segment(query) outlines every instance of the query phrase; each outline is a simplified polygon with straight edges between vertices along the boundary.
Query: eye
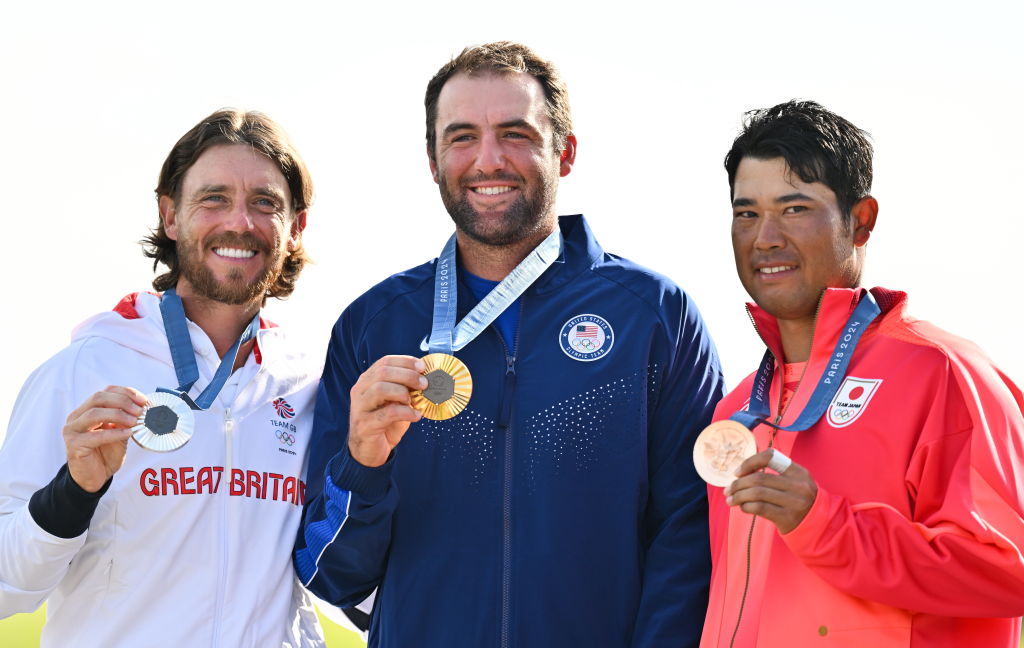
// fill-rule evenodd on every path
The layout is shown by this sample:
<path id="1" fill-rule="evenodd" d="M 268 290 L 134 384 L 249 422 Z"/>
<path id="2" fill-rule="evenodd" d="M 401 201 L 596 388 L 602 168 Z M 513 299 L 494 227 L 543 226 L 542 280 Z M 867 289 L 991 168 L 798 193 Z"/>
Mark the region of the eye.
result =
<path id="1" fill-rule="evenodd" d="M 757 218 L 757 213 L 753 211 L 747 210 L 738 210 L 734 212 L 734 218 L 747 219 Z"/>
<path id="2" fill-rule="evenodd" d="M 226 202 L 226 198 L 224 196 L 217 194 L 212 194 L 202 197 L 201 201 L 205 203 L 221 203 Z"/>
<path id="3" fill-rule="evenodd" d="M 803 212 L 808 210 L 808 207 L 801 205 L 791 205 L 785 209 L 784 213 L 790 214 L 794 214 Z"/>
<path id="4" fill-rule="evenodd" d="M 278 211 L 280 207 L 279 203 L 275 199 L 268 197 L 258 197 L 253 202 L 254 205 L 262 211 L 269 213 Z"/>
<path id="5" fill-rule="evenodd" d="M 508 132 L 503 135 L 507 139 L 527 139 L 526 135 L 522 133 L 513 131 Z"/>
<path id="6" fill-rule="evenodd" d="M 451 140 L 452 143 L 460 143 L 469 142 L 474 139 L 472 135 L 468 134 L 458 135 L 454 136 Z"/>

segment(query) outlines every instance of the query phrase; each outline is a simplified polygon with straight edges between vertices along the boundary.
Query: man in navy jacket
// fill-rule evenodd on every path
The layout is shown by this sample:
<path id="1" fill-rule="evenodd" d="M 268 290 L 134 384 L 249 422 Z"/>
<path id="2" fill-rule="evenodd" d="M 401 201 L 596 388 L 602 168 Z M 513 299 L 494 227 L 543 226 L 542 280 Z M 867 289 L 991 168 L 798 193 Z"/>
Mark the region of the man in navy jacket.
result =
<path id="1" fill-rule="evenodd" d="M 377 587 L 370 632 L 370 646 L 517 646 L 544 647 L 697 645 L 706 606 L 709 571 L 705 487 L 692 468 L 692 447 L 724 389 L 716 352 L 693 301 L 668 279 L 602 250 L 582 216 L 558 217 L 554 209 L 558 179 L 571 171 L 576 149 L 565 86 L 554 67 L 520 44 L 501 42 L 467 49 L 441 69 L 427 88 L 427 150 L 431 171 L 457 230 L 448 256 L 395 275 L 371 289 L 347 308 L 334 328 L 317 403 L 304 522 L 294 560 L 301 580 L 322 598 L 339 605 L 355 605 Z M 448 264 L 456 267 L 457 317 L 470 327 L 480 314 L 465 315 L 503 280 L 523 272 L 544 249 L 554 250 L 522 294 L 490 309 L 498 318 L 452 352 L 472 375 L 472 397 L 463 413 L 446 420 L 424 419 L 412 398 L 427 386 L 423 353 L 439 339 L 459 339 L 432 319 L 435 300 L 449 297 Z"/>

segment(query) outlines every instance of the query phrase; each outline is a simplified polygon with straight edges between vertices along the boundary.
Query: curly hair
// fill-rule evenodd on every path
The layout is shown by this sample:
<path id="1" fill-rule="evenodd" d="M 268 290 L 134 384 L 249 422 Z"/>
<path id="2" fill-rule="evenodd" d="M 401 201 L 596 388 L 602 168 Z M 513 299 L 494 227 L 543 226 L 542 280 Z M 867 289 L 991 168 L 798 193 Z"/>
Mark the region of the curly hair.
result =
<path id="1" fill-rule="evenodd" d="M 179 139 L 163 163 L 155 193 L 158 198 L 168 196 L 177 204 L 180 199 L 185 174 L 204 152 L 215 146 L 229 144 L 246 144 L 273 161 L 286 179 L 292 198 L 292 207 L 295 214 L 308 208 L 313 198 L 313 184 L 306 166 L 283 130 L 267 116 L 259 112 L 222 109 L 205 118 Z M 176 241 L 167 236 L 162 220 L 158 224 L 142 242 L 145 256 L 154 260 L 154 272 L 162 262 L 169 270 L 153 279 L 153 288 L 162 292 L 177 285 L 180 272 Z M 284 260 L 281 272 L 264 297 L 264 303 L 268 297 L 285 298 L 293 292 L 298 275 L 309 260 L 300 241 Z"/>

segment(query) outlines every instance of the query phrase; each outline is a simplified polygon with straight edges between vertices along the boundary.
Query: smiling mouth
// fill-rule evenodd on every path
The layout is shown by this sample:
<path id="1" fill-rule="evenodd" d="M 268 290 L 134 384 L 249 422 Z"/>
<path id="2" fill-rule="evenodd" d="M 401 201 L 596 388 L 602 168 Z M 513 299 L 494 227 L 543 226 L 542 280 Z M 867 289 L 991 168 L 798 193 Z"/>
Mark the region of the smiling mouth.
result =
<path id="1" fill-rule="evenodd" d="M 778 266 L 774 266 L 762 268 L 758 268 L 757 272 L 764 274 L 774 274 L 782 272 L 791 270 L 795 270 L 798 266 L 787 266 L 782 265 Z"/>
<path id="2" fill-rule="evenodd" d="M 242 259 L 246 259 L 254 257 L 256 254 L 256 250 L 247 249 L 224 247 L 217 247 L 212 250 L 217 256 L 229 258 Z"/>
<path id="3" fill-rule="evenodd" d="M 513 191 L 515 187 L 509 186 L 491 186 L 489 187 L 470 187 L 470 190 L 477 194 L 488 195 L 498 195 Z"/>

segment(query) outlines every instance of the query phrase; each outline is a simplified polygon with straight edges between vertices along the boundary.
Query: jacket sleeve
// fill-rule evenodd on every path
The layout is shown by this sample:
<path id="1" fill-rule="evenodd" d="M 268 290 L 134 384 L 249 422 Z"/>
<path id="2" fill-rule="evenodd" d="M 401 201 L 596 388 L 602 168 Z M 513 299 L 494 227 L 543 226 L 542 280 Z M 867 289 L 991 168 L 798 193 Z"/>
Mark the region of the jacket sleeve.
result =
<path id="1" fill-rule="evenodd" d="M 341 607 L 354 606 L 367 597 L 379 583 L 383 575 L 391 538 L 391 523 L 398 501 L 398 492 L 391 477 L 392 461 L 376 468 L 364 467 L 351 457 L 347 447 L 350 389 L 369 363 L 358 360 L 351 332 L 351 319 L 347 310 L 335 326 L 329 346 L 324 372 L 319 388 L 310 448 L 309 473 L 303 516 L 295 546 L 294 565 L 300 581 L 321 599 Z"/>
<path id="2" fill-rule="evenodd" d="M 822 578 L 845 593 L 913 611 L 955 617 L 1016 617 L 1024 614 L 1024 506 L 1024 400 L 1019 389 L 988 365 L 977 368 L 961 364 L 953 357 L 948 374 L 937 383 L 931 407 L 904 478 L 911 504 L 909 513 L 883 503 L 854 503 L 820 489 L 810 512 L 797 528 L 782 537 L 789 548 Z"/>
<path id="3" fill-rule="evenodd" d="M 0 617 L 36 610 L 66 575 L 69 566 L 85 543 L 90 519 L 109 482 L 98 494 L 85 493 L 68 475 L 65 464 L 66 456 L 61 433 L 67 414 L 80 404 L 76 399 L 104 386 L 96 387 L 92 376 L 75 370 L 75 360 L 80 347 L 74 346 L 63 351 L 35 371 L 26 382 L 16 400 L 0 457 Z"/>
<path id="4" fill-rule="evenodd" d="M 649 495 L 643 526 L 645 554 L 642 594 L 632 644 L 637 647 L 678 646 L 698 646 L 706 609 L 710 572 L 706 486 L 693 467 L 692 453 L 697 435 L 710 422 L 715 405 L 724 394 L 724 383 L 716 349 L 696 308 L 682 292 L 665 297 L 675 299 L 664 311 L 666 336 L 660 353 L 654 355 L 664 360 L 661 384 L 653 393 L 648 418 L 648 449 Z"/>

